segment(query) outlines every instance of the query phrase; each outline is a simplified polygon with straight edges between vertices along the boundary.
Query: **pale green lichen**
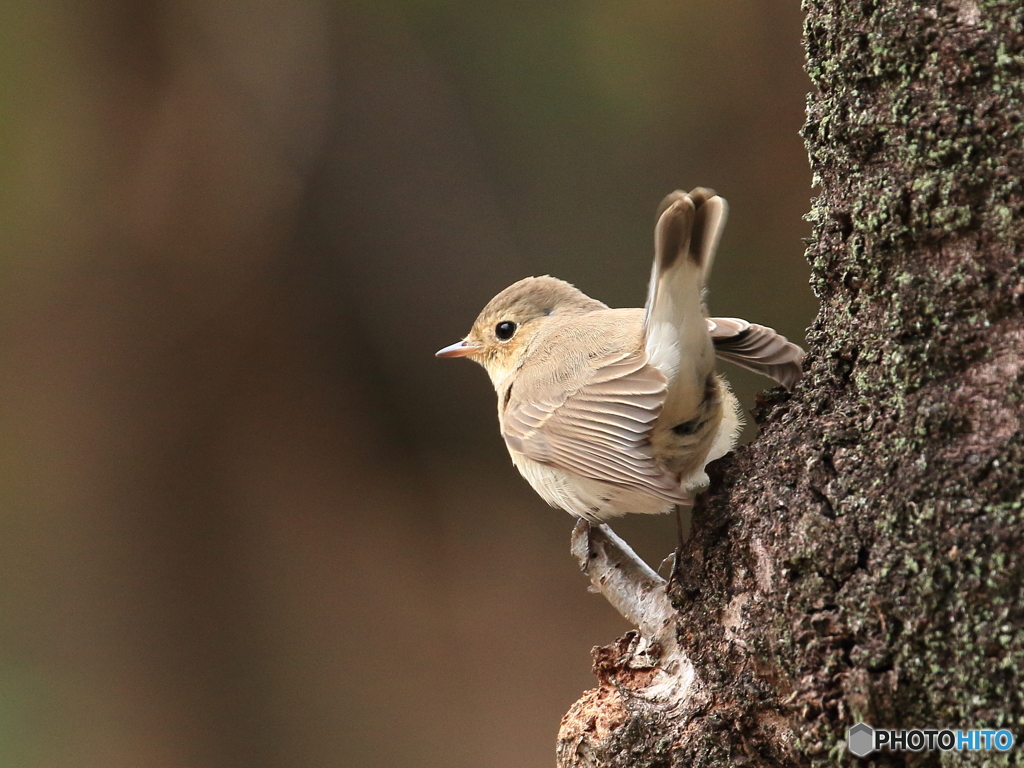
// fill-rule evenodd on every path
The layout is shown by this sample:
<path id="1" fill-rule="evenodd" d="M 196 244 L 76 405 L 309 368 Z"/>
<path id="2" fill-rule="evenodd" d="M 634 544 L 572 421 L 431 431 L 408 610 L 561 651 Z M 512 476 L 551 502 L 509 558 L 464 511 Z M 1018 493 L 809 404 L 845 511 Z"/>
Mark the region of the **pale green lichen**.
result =
<path id="1" fill-rule="evenodd" d="M 816 293 L 823 301 L 817 351 L 821 371 L 847 383 L 818 439 L 822 453 L 859 435 L 866 449 L 847 486 L 865 505 L 849 502 L 832 524 L 848 526 L 867 551 L 865 577 L 848 577 L 814 559 L 815 546 L 794 543 L 789 602 L 810 612 L 823 601 L 840 605 L 838 636 L 804 636 L 780 619 L 774 631 L 800 653 L 776 652 L 797 676 L 818 674 L 838 664 L 869 671 L 844 724 L 818 715 L 799 729 L 798 750 L 824 765 L 841 757 L 822 734 L 840 738 L 851 717 L 876 718 L 875 724 L 1004 727 L 1024 735 L 1024 700 L 1017 671 L 1024 668 L 1024 565 L 1007 553 L 1021 549 L 1024 452 L 1019 435 L 987 448 L 998 455 L 975 463 L 956 449 L 965 434 L 980 442 L 978 403 L 957 404 L 961 371 L 990 358 L 1003 342 L 995 326 L 1020 315 L 1024 234 L 1024 33 L 1016 4 L 991 0 L 979 3 L 979 28 L 958 23 L 951 9 L 904 3 L 833 3 L 805 2 L 808 73 L 819 91 L 808 100 L 808 121 L 804 131 L 814 177 L 822 192 L 807 217 L 815 227 L 808 253 Z M 1003 406 L 1022 402 L 1020 381 L 1004 383 Z M 831 643 L 848 648 L 848 659 L 837 661 Z M 958 766 L 962 757 L 949 752 L 940 760 Z M 1006 764 L 1007 756 L 992 753 L 989 765 Z M 807 651 L 814 643 L 824 644 L 819 657 Z M 806 518 L 802 530 L 822 535 Z"/>

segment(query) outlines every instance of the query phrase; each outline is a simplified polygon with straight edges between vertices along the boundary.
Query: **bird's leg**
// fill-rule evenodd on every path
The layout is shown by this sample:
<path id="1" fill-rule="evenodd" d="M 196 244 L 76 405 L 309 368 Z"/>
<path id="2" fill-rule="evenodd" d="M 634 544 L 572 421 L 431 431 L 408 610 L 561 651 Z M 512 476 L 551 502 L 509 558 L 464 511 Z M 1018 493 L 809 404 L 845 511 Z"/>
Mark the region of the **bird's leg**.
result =
<path id="1" fill-rule="evenodd" d="M 683 547 L 686 536 L 684 530 L 682 515 L 682 510 L 685 505 L 692 508 L 696 501 L 696 494 L 693 490 L 689 490 L 685 493 L 687 500 L 684 504 L 677 504 L 674 508 L 677 530 L 677 545 L 673 556 L 673 563 L 669 578 L 666 587 L 666 591 L 671 591 L 673 587 L 681 582 L 681 563 Z"/>
<path id="2" fill-rule="evenodd" d="M 666 592 L 670 592 L 675 585 L 680 583 L 681 573 L 681 561 L 684 542 L 684 535 L 682 517 L 682 505 L 677 504 L 674 508 L 677 530 L 677 545 L 674 553 L 672 566 L 669 578 L 666 585 Z"/>

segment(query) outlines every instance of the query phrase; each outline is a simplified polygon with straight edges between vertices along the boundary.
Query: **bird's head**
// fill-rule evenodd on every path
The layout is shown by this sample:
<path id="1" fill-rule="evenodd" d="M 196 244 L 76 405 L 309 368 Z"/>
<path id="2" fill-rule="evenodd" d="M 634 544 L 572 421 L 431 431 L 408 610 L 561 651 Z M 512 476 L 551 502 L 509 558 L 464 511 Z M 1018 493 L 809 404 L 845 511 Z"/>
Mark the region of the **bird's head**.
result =
<path id="1" fill-rule="evenodd" d="M 496 385 L 517 369 L 532 341 L 541 330 L 548 319 L 554 316 L 577 315 L 607 307 L 602 303 L 590 298 L 569 283 L 549 276 L 524 278 L 500 292 L 485 306 L 464 339 L 438 351 L 436 357 L 467 357 L 482 365 Z"/>

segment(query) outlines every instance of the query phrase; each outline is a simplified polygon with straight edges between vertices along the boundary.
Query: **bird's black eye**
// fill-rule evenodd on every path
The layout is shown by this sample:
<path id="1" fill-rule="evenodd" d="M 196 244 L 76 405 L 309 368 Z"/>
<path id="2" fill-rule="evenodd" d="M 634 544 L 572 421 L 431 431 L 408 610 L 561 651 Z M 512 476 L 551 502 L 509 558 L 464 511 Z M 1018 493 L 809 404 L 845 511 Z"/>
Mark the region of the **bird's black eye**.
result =
<path id="1" fill-rule="evenodd" d="M 502 321 L 495 326 L 495 334 L 498 339 L 502 341 L 506 341 L 512 338 L 516 330 L 517 326 L 514 322 L 508 321 Z"/>

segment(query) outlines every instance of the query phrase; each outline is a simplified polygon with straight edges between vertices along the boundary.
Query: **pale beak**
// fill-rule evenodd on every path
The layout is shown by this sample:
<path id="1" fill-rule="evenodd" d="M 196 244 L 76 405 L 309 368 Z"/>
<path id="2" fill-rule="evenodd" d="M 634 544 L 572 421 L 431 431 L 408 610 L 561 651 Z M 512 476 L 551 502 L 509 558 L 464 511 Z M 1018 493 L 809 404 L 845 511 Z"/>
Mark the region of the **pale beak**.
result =
<path id="1" fill-rule="evenodd" d="M 446 358 L 463 357 L 471 355 L 481 349 L 481 347 L 471 344 L 465 340 L 461 340 L 436 352 L 435 356 L 439 358 Z"/>

